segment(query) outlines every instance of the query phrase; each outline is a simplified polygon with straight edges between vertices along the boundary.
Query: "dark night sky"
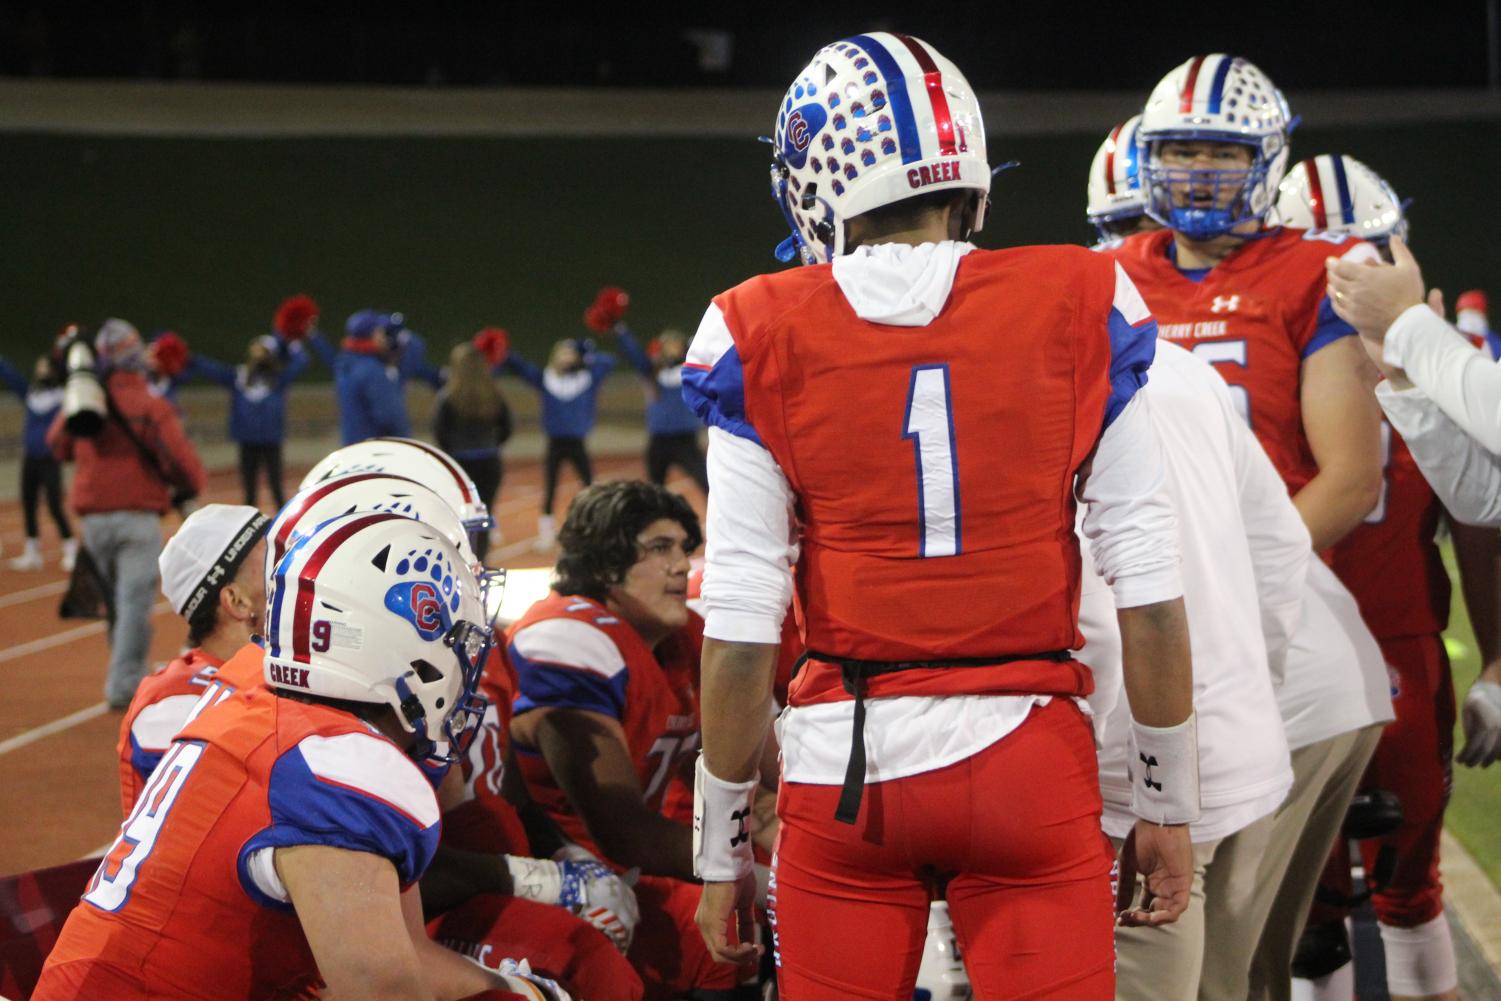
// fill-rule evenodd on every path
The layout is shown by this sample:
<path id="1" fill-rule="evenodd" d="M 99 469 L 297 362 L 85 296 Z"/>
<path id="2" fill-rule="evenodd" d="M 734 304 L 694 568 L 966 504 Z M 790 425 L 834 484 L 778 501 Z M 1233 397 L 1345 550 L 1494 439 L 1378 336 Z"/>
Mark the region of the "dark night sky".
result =
<path id="1" fill-rule="evenodd" d="M 979 89 L 1146 89 L 1175 64 L 1200 51 L 1231 51 L 1251 58 L 1285 89 L 1483 86 L 1486 79 L 1486 0 L 1433 4 L 1334 1 L 1295 3 L 1026 3 L 800 4 L 620 4 L 615 13 L 586 17 L 583 3 L 423 3 L 394 8 L 345 2 L 293 4 L 272 1 L 223 9 L 192 2 L 100 3 L 0 2 L 0 75 L 151 77 L 397 84 L 679 86 L 783 86 L 819 45 L 838 37 L 879 27 L 923 36 L 959 64 Z M 721 70 L 700 68 L 698 48 L 684 34 L 693 27 L 723 30 L 734 38 L 729 65 Z"/>

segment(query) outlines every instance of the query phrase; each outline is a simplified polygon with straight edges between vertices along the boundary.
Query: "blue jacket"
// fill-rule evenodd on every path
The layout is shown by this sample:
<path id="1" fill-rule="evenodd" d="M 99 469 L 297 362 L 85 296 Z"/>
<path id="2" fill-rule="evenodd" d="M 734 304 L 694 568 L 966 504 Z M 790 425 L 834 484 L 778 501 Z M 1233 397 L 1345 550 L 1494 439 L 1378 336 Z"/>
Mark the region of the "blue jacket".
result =
<path id="1" fill-rule="evenodd" d="M 236 443 L 254 445 L 279 445 L 285 440 L 285 416 L 287 392 L 290 385 L 308 366 L 310 359 L 307 351 L 298 346 L 291 346 L 280 371 L 269 378 L 253 377 L 246 365 L 233 366 L 196 354 L 191 357 L 185 374 L 207 379 L 232 390 L 232 398 L 229 419 L 229 435 Z"/>
<path id="2" fill-rule="evenodd" d="M 615 329 L 622 353 L 648 383 L 647 426 L 650 435 L 696 434 L 702 426 L 697 416 L 683 399 L 681 391 L 681 365 L 670 368 L 657 368 L 631 332 L 622 326 Z"/>
<path id="3" fill-rule="evenodd" d="M 374 437 L 389 436 L 410 437 L 410 424 L 406 408 L 403 380 L 400 369 L 376 355 L 335 349 L 320 337 L 309 337 L 305 343 L 333 370 L 340 418 L 341 442 L 346 445 Z"/>
<path id="4" fill-rule="evenodd" d="M 605 377 L 614 367 L 616 359 L 610 354 L 591 354 L 586 356 L 584 368 L 570 373 L 561 373 L 548 369 L 544 370 L 511 352 L 502 364 L 503 369 L 518 376 L 538 390 L 542 399 L 542 421 L 545 434 L 553 438 L 585 438 L 596 422 L 596 401 Z"/>
<path id="5" fill-rule="evenodd" d="M 63 387 L 32 386 L 23 374 L 5 359 L 0 358 L 0 381 L 21 397 L 25 408 L 23 428 L 24 455 L 29 458 L 52 458 L 52 453 L 46 442 L 46 434 L 62 405 Z"/>

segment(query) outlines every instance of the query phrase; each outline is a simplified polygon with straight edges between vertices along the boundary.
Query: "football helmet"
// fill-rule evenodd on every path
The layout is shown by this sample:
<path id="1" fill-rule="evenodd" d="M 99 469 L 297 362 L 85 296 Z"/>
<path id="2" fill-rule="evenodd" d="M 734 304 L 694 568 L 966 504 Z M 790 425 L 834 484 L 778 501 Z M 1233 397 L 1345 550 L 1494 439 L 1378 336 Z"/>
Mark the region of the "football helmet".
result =
<path id="1" fill-rule="evenodd" d="M 1145 197 L 1141 189 L 1137 137 L 1141 116 L 1135 115 L 1113 128 L 1096 152 L 1090 167 L 1087 189 L 1087 219 L 1095 227 L 1101 240 L 1107 241 L 1121 236 L 1131 223 L 1146 213 Z"/>
<path id="2" fill-rule="evenodd" d="M 395 514 L 376 512 L 339 515 L 297 539 L 275 567 L 269 592 L 265 680 L 270 688 L 348 701 L 390 705 L 401 725 L 419 739 L 409 755 L 416 760 L 456 761 L 466 748 L 467 738 L 482 717 L 485 701 L 475 690 L 494 637 L 475 577 L 456 548 L 429 524 Z"/>
<path id="3" fill-rule="evenodd" d="M 1306 229 L 1351 233 L 1383 248 L 1394 234 L 1406 239 L 1408 226 L 1404 206 L 1388 183 L 1362 162 L 1343 154 L 1324 154 L 1296 164 L 1281 183 L 1276 206 L 1278 220 L 1284 225 Z"/>
<path id="4" fill-rule="evenodd" d="M 828 263 L 845 252 L 845 224 L 853 216 L 924 193 L 962 188 L 979 192 L 973 231 L 982 229 L 991 176 L 978 98 L 956 66 L 925 42 L 907 35 L 874 32 L 850 37 L 824 47 L 802 71 L 786 93 L 776 121 L 771 179 L 773 193 L 793 233 L 778 249 L 777 257 L 788 262 L 797 254 L 806 263 Z"/>
<path id="5" fill-rule="evenodd" d="M 309 533 L 324 521 L 341 514 L 377 512 L 389 512 L 426 523 L 458 550 L 465 564 L 479 576 L 483 569 L 470 541 L 468 528 L 450 503 L 433 490 L 411 478 L 384 472 L 363 472 L 340 476 L 310 485 L 300 491 L 280 511 L 267 534 L 268 542 L 267 560 L 268 572 L 274 568 L 299 536 Z"/>
<path id="6" fill-rule="evenodd" d="M 1159 222 L 1194 240 L 1206 240 L 1226 233 L 1247 220 L 1266 218 L 1288 165 L 1291 118 L 1286 100 L 1268 77 L 1246 59 L 1218 53 L 1190 59 L 1166 75 L 1156 86 L 1142 112 L 1138 140 L 1147 213 Z M 1203 141 L 1244 144 L 1252 150 L 1252 162 L 1246 170 L 1163 165 L 1160 153 L 1165 140 Z M 1186 196 L 1190 188 L 1208 195 L 1201 203 L 1191 200 L 1179 205 L 1173 193 Z"/>
<path id="7" fill-rule="evenodd" d="M 314 484 L 353 473 L 382 472 L 405 477 L 426 485 L 449 504 L 472 534 L 493 528 L 493 520 L 473 481 L 458 463 L 442 450 L 419 440 L 395 437 L 378 437 L 348 445 L 331 453 L 313 467 L 299 485 L 299 492 Z"/>

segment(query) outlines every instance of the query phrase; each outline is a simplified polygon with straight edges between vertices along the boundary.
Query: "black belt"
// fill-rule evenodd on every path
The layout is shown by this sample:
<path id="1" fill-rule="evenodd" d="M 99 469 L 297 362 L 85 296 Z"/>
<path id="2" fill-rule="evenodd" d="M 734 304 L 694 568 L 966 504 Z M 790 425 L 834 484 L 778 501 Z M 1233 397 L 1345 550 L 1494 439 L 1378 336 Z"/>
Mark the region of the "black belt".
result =
<path id="1" fill-rule="evenodd" d="M 854 708 L 851 749 L 835 817 L 838 822 L 855 824 L 862 800 L 866 766 L 864 739 L 865 712 L 864 683 L 868 678 L 914 669 L 986 667 L 1021 661 L 1067 662 L 1073 659 L 1069 650 L 1062 650 L 981 658 L 964 658 L 918 661 L 874 661 L 837 657 L 807 649 L 798 660 L 793 670 L 794 675 L 810 659 L 840 666 L 843 689 L 854 697 Z"/>

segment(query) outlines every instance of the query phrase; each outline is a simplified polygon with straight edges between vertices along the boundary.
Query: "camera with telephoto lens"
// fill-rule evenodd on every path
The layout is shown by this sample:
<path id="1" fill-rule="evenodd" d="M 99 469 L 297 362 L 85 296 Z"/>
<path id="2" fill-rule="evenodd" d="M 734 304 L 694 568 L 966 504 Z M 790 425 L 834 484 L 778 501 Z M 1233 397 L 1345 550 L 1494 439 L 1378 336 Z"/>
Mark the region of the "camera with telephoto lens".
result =
<path id="1" fill-rule="evenodd" d="M 65 426 L 69 433 L 77 437 L 94 437 L 103 430 L 108 410 L 104 390 L 97 375 L 97 361 L 94 349 L 88 337 L 75 329 L 72 337 L 61 347 L 64 360 L 65 379 L 62 410 L 65 416 Z"/>

